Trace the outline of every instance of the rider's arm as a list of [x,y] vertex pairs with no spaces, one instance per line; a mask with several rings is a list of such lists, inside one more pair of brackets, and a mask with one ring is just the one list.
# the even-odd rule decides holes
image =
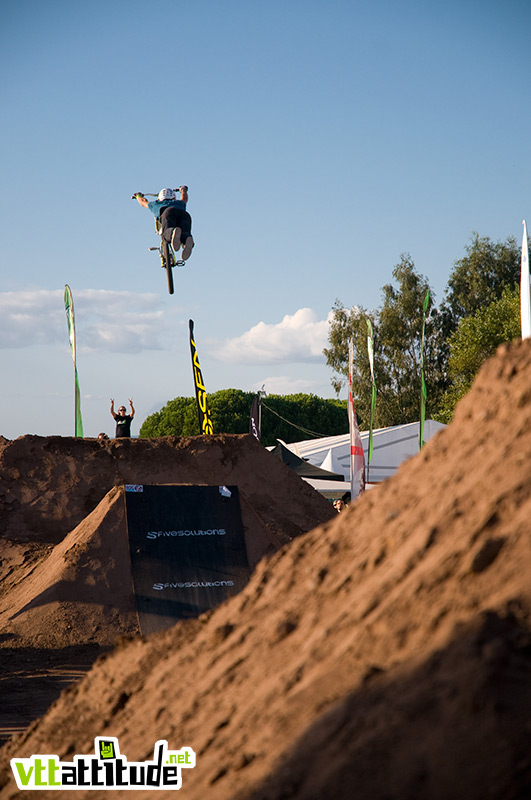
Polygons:
[[137,194],[136,197],[137,200],[140,205],[146,208],[148,208],[148,201],[143,195]]
[[129,401],[131,412],[130,416],[132,420],[135,414],[135,410],[133,406],[133,402],[132,399],[129,399]]
[[112,398],[111,401],[110,412],[114,419],[116,419],[116,415],[117,416],[114,410],[114,401]]
[[188,187],[186,186],[182,186],[178,188],[181,194],[181,200],[186,203],[188,202]]

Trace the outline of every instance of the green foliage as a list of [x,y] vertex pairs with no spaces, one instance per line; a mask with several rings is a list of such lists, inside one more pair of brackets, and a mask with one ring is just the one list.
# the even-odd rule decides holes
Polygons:
[[[499,344],[518,336],[518,311],[514,307],[520,273],[520,250],[513,236],[500,243],[474,233],[464,257],[455,262],[446,289],[444,301],[439,310],[434,306],[431,290],[425,335],[425,375],[427,387],[427,416],[446,422],[450,421],[456,403],[468,390],[480,366]],[[329,347],[323,351],[334,372],[331,385],[339,392],[348,374],[348,341],[352,338],[354,345],[354,373],[353,378],[356,409],[363,428],[369,418],[371,387],[366,341],[366,317],[371,316],[374,332],[374,367],[378,393],[375,421],[377,427],[416,421],[419,417],[420,379],[420,340],[423,299],[428,285],[426,279],[416,273],[413,261],[405,254],[392,273],[397,285],[389,284],[383,287],[383,306],[370,314],[360,306],[346,310],[338,299],[335,303],[329,333]]]
[[245,392],[231,388],[213,393],[208,396],[208,400],[214,433],[249,433],[249,427],[250,411],[254,394],[250,392]]
[[472,242],[466,248],[466,255],[455,263],[448,282],[445,295],[444,310],[450,317],[452,330],[454,330],[461,319],[470,316],[501,297],[505,287],[514,288],[520,281],[520,250],[514,237],[509,237],[503,242],[492,242],[489,237],[481,237],[474,232]]
[[[355,306],[349,310],[344,307],[339,299],[336,299],[332,312],[332,321],[329,328],[328,339],[330,347],[323,350],[328,365],[332,367],[336,374],[332,378],[332,386],[338,395],[348,378],[348,358],[349,340],[354,339],[355,356],[363,347],[367,336],[366,318],[368,314],[364,308]],[[358,365],[356,359],[356,366],[359,371],[357,376],[365,382],[369,380],[369,365],[362,359]]]
[[265,446],[277,444],[277,439],[281,439],[286,442],[298,441],[313,438],[312,434],[322,436],[332,436],[347,433],[349,428],[346,401],[340,401],[336,399],[324,399],[312,394],[296,394],[292,395],[269,395],[263,400],[262,409],[262,441]]
[[438,313],[433,304],[433,293],[425,277],[418,274],[410,257],[402,255],[402,260],[393,271],[393,276],[398,283],[398,288],[390,284],[383,287],[384,302],[377,319],[379,356],[384,364],[381,386],[377,384],[385,414],[385,425],[408,423],[419,419],[421,342],[423,307],[426,290],[430,292],[425,328],[425,377],[428,394],[427,413],[429,417],[445,387],[443,372],[435,355],[439,345],[438,322]]
[[[324,399],[308,394],[285,395],[269,395],[262,402],[262,442],[264,446],[275,445],[278,437],[288,442],[312,438],[310,434],[303,432],[300,428],[322,435],[334,435],[348,432],[348,420],[345,402],[332,399]],[[194,398],[179,397],[168,402],[164,408],[146,418],[140,429],[140,437],[154,437],[167,435],[190,436],[199,434],[196,402]],[[251,407],[255,393],[232,389],[226,389],[210,394],[208,399],[214,433],[248,433]]]
[[[374,372],[378,392],[374,427],[383,427],[415,421],[419,418],[420,376],[420,356],[423,304],[428,284],[425,278],[417,274],[412,259],[404,254],[392,273],[398,287],[388,283],[383,289],[384,302],[380,310],[368,314],[363,308],[355,307],[347,311],[337,299],[333,311],[333,316],[329,331],[329,347],[324,350],[327,362],[337,372],[331,383],[338,392],[348,376],[348,341],[352,338],[354,347],[353,366],[353,391],[358,420],[361,428],[369,426],[372,386],[367,351],[367,317],[370,316],[374,331]],[[428,404],[434,404],[445,388],[444,377],[437,360],[433,355],[436,351],[439,339],[438,326],[438,314],[430,299],[426,323],[425,340],[426,381],[428,388]]]
[[501,343],[512,341],[520,337],[520,289],[507,287],[502,292],[501,298],[478,310],[471,316],[466,317],[461,320],[457,329],[449,338],[450,353],[448,367],[452,383],[442,400],[440,409],[437,417],[439,421],[447,422],[451,420],[456,404],[470,389],[475,377],[483,362],[493,354]]
[[159,411],[147,417],[141,426],[139,434],[140,438],[170,435],[175,435],[175,431],[179,431],[179,435],[186,436],[199,434],[199,428],[196,402],[195,398],[177,397],[169,402]]

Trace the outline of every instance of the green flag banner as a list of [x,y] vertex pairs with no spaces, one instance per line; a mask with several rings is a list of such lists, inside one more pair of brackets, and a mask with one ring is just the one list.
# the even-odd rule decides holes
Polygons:
[[81,412],[80,393],[77,370],[76,357],[76,342],[75,327],[74,306],[72,294],[69,285],[65,285],[64,298],[65,307],[74,368],[75,384],[75,437],[83,437],[83,426]]
[[189,319],[190,343],[193,373],[196,395],[200,433],[203,434],[213,434],[213,428],[208,405],[207,395],[203,379],[196,347],[194,339],[194,321]]
[[356,413],[353,401],[353,342],[349,341],[349,383],[348,402],[347,406],[349,423],[350,439],[350,467],[351,499],[352,501],[361,495],[365,490],[366,479],[365,474],[365,463],[363,447],[358,425]]
[[526,221],[524,219],[523,224],[524,225],[521,254],[521,273],[520,290],[521,312],[521,339],[531,338],[531,307],[530,284],[529,259],[529,253],[527,229]]
[[422,329],[420,358],[421,370],[421,387],[420,410],[419,441],[419,451],[424,444],[423,433],[425,418],[425,411],[427,395],[424,373],[424,351],[425,329],[425,323],[429,300],[429,288],[426,291],[423,307]]
[[367,318],[368,333],[367,344],[372,386],[370,418],[369,435],[368,464],[369,466],[371,461],[373,452],[373,432],[375,411],[377,392],[374,374],[374,346],[373,329],[371,320]]

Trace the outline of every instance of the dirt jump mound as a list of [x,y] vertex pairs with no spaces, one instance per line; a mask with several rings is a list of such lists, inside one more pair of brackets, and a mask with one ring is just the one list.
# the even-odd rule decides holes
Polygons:
[[168,437],[158,440],[83,440],[26,436],[11,442],[0,441],[0,522],[4,545],[0,597],[0,623],[4,632],[34,646],[58,646],[92,642],[106,645],[117,640],[118,635],[138,631],[134,601],[124,499],[124,485],[237,485],[248,567],[252,570],[260,559],[335,514],[330,504],[249,436]]

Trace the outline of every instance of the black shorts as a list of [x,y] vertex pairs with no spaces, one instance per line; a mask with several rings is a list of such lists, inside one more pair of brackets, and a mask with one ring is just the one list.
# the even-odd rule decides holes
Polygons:
[[164,235],[166,230],[172,229],[176,227],[180,228],[182,232],[181,241],[184,242],[191,233],[192,222],[190,214],[185,210],[174,207],[165,207],[160,214],[161,234],[168,242],[170,240]]

